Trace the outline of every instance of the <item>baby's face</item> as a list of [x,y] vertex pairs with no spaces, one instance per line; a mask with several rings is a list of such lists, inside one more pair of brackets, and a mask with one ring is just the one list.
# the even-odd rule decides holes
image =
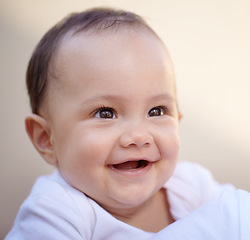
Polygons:
[[55,60],[55,68],[58,79],[53,81],[59,81],[59,86],[49,86],[55,89],[52,104],[49,109],[50,115],[49,123],[52,130],[52,140],[57,159],[57,165],[62,175],[70,184],[98,202],[102,206],[107,209],[115,208],[122,209],[137,206],[145,201],[163,186],[172,174],[176,164],[179,148],[178,121],[178,113],[175,95],[175,84],[171,76],[168,55],[159,40],[154,36],[148,33],[126,32],[128,33],[113,33],[109,35],[89,36],[82,34],[64,41]]

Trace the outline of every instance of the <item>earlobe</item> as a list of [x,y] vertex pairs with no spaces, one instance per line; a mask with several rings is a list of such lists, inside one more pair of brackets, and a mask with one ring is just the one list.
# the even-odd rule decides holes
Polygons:
[[25,120],[25,123],[26,131],[31,141],[36,149],[41,155],[45,160],[48,163],[53,165],[57,165],[57,160],[52,140],[51,132],[49,126],[48,121],[42,117],[35,114],[30,114],[32,115],[27,116]]

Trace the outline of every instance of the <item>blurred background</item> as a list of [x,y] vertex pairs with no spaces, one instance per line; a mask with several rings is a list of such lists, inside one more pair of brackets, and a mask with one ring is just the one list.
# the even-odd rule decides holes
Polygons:
[[210,169],[219,182],[230,182],[238,187],[250,191],[250,125],[250,113],[249,109],[250,95],[250,1],[246,0],[145,0],[72,0],[0,0],[0,92],[0,108],[1,112],[0,137],[1,145],[0,189],[1,196],[0,213],[0,239],[3,239],[11,227],[20,205],[27,196],[36,178],[40,175],[52,172],[53,168],[47,165],[34,149],[25,133],[24,124],[24,118],[30,112],[28,99],[25,86],[25,73],[27,64],[34,48],[44,33],[58,21],[70,12],[81,11],[87,8],[99,6],[108,6],[130,10],[142,15],[166,43],[174,62],[176,75],[180,108],[184,116],[180,125],[182,144],[180,159],[199,163]]

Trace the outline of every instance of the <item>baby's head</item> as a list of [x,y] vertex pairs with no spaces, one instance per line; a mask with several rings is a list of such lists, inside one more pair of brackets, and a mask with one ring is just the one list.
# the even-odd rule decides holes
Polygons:
[[61,174],[67,182],[93,199],[110,212],[135,207],[146,201],[159,190],[172,174],[178,157],[179,145],[178,123],[179,119],[173,70],[170,58],[162,42],[152,29],[138,16],[132,13],[107,9],[95,9],[70,16],[51,29],[43,38],[38,45],[30,61],[27,73],[27,84],[33,113],[26,118],[26,129],[35,147],[45,160],[58,168]]

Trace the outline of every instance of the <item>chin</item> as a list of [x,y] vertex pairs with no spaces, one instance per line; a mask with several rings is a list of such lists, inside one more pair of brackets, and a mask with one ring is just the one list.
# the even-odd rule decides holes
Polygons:
[[136,207],[144,203],[153,196],[156,191],[151,192],[137,191],[125,191],[123,192],[127,194],[124,194],[120,195],[115,198],[117,204],[120,205],[121,208],[127,208]]

